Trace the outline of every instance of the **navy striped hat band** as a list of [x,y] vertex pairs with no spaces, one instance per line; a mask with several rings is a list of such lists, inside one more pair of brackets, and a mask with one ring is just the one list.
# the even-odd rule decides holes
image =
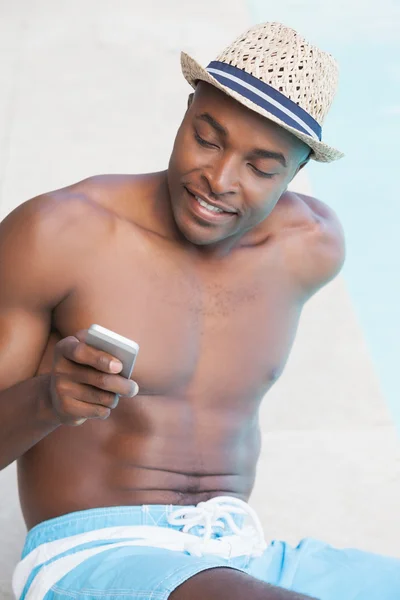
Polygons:
[[306,111],[276,89],[243,70],[232,65],[217,61],[212,61],[208,66],[206,70],[222,85],[236,92],[256,104],[276,117],[289,126],[304,134],[309,136],[316,140],[321,141],[322,135],[322,129],[318,122]]

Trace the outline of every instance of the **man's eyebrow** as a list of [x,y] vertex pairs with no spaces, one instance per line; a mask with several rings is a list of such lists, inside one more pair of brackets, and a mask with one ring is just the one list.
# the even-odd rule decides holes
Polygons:
[[202,113],[201,115],[197,115],[196,118],[200,119],[206,122],[212,126],[217,132],[225,136],[227,136],[227,130],[219,123],[208,113]]
[[286,168],[287,166],[287,162],[283,154],[278,152],[271,151],[269,150],[257,148],[250,152],[251,156],[258,158],[273,159],[279,162]]

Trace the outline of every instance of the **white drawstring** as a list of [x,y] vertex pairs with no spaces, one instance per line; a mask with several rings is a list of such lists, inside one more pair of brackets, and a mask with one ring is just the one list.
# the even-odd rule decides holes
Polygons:
[[[262,526],[256,512],[245,502],[237,498],[226,496],[220,496],[191,507],[185,507],[173,511],[167,518],[169,524],[183,527],[182,532],[187,533],[195,526],[203,527],[202,537],[194,536],[185,548],[188,552],[200,556],[207,551],[207,546],[212,538],[215,528],[225,529],[225,522],[235,535],[221,538],[221,542],[230,542],[230,546],[241,544],[249,545],[249,553],[253,556],[260,556],[266,547]],[[248,526],[240,528],[235,522],[232,515],[245,515],[249,517],[252,523]]]

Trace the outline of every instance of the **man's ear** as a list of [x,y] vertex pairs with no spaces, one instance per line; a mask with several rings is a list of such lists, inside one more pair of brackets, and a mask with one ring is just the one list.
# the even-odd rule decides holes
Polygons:
[[194,93],[190,93],[192,94],[189,94],[187,106],[187,110],[189,109],[193,101],[194,95]]
[[307,157],[302,161],[301,161],[296,170],[292,178],[292,179],[297,175],[299,171],[303,169],[308,163],[312,152],[311,149]]

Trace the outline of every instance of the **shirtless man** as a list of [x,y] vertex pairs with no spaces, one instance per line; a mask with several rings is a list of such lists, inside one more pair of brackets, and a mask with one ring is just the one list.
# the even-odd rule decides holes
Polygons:
[[[22,509],[29,531],[23,557],[14,574],[14,592],[22,600],[89,598],[180,600],[218,599],[289,600],[306,596],[329,600],[393,600],[400,596],[399,561],[355,551],[338,551],[314,540],[305,540],[295,549],[281,542],[265,545],[257,517],[246,504],[252,489],[260,446],[258,412],[261,400],[281,373],[293,342],[301,310],[307,299],[337,274],[345,258],[342,230],[332,210],[316,199],[286,191],[289,183],[310,158],[328,161],[341,155],[318,139],[319,122],[289,99],[298,84],[283,61],[274,66],[289,47],[298,58],[302,92],[312,111],[316,95],[326,112],[332,97],[333,64],[330,57],[305,42],[291,30],[277,24],[263,24],[244,34],[205,71],[184,55],[183,72],[196,89],[175,140],[168,170],[153,174],[95,177],[28,201],[12,212],[0,226],[0,381],[0,467],[17,460]],[[121,376],[111,357],[85,344],[86,329],[95,322],[140,343],[140,351],[133,375],[138,384]],[[258,55],[259,73],[272,69],[271,82],[283,82],[287,99],[257,78],[251,54],[247,66],[234,64],[245,46]],[[248,515],[253,526],[244,529],[243,514]],[[263,91],[254,104],[254,88]],[[260,46],[251,48],[255,35]],[[243,89],[236,86],[243,75]]]

